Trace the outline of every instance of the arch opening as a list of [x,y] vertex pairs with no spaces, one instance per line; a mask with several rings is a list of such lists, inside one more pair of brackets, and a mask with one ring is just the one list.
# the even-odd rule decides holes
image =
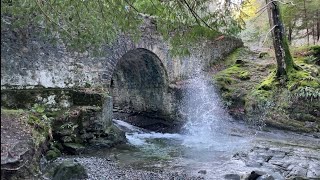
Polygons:
[[126,113],[137,113],[149,116],[158,117],[164,117],[171,113],[168,104],[168,78],[166,70],[158,56],[147,49],[139,48],[130,51],[123,55],[116,65],[111,81],[110,85],[113,98],[113,102],[114,110]]

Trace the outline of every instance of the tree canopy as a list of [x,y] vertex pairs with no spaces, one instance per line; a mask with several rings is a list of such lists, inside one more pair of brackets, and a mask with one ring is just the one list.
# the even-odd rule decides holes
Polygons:
[[[244,26],[243,18],[245,15],[241,10],[241,6],[244,6],[247,2],[235,3],[229,0],[223,0],[215,2],[208,0],[103,0],[97,0],[93,1],[85,0],[32,0],[28,1],[24,0],[3,0],[1,3],[1,17],[2,29],[7,26],[11,26],[18,29],[22,32],[27,30],[31,25],[36,28],[41,28],[54,37],[61,39],[70,47],[80,50],[85,50],[89,47],[99,48],[102,44],[111,42],[122,32],[133,35],[135,39],[139,37],[139,27],[143,20],[140,16],[145,15],[152,16],[156,22],[157,31],[165,38],[169,39],[171,43],[176,46],[180,46],[189,42],[198,37],[214,37],[221,33],[236,35]],[[169,36],[173,31],[175,36],[171,37]]]
[[290,3],[284,4],[281,9],[282,11],[284,24],[286,27],[287,36],[289,41],[292,41],[294,38],[299,39],[307,39],[307,43],[311,43],[311,40],[310,36],[312,36],[313,42],[319,41],[320,35],[320,12],[319,7],[320,3],[319,0],[291,0]]

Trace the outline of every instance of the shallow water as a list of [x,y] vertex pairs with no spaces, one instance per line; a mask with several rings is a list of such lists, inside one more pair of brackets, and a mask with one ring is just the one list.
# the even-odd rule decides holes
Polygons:
[[[286,163],[295,167],[297,161],[307,167],[315,167],[311,173],[310,177],[316,177],[318,172],[320,178],[320,157],[320,140],[309,136],[275,130],[265,131],[259,131],[260,127],[255,127],[249,126],[243,123],[233,121],[227,114],[222,106],[219,98],[212,85],[208,84],[204,77],[200,77],[189,81],[182,100],[181,111],[185,115],[186,123],[178,133],[163,133],[155,132],[140,128],[118,119],[113,120],[114,124],[124,131],[128,140],[127,144],[118,146],[112,149],[96,149],[76,158],[83,158],[87,161],[91,161],[90,157],[101,159],[109,158],[123,168],[132,168],[138,170],[145,170],[165,172],[184,172],[192,175],[201,176],[206,179],[223,179],[225,174],[245,174],[255,170],[259,170],[271,174],[276,179],[282,179],[289,174],[294,172],[288,172],[278,168],[279,164]],[[271,155],[273,159],[270,162],[263,159]],[[91,165],[95,168],[100,169],[95,165]],[[303,154],[303,160],[301,160],[301,154]],[[283,157],[279,158],[284,153]]]
[[202,77],[188,80],[184,93],[180,110],[185,115],[186,123],[182,128],[180,132],[174,133],[161,133],[153,132],[133,126],[121,120],[113,120],[116,125],[121,129],[126,132],[126,137],[128,140],[128,145],[135,149],[130,151],[117,148],[114,152],[119,154],[117,155],[119,162],[125,165],[132,165],[139,168],[157,168],[161,167],[174,168],[180,168],[185,164],[198,162],[203,163],[209,163],[222,162],[231,157],[234,153],[240,149],[245,149],[249,141],[251,141],[251,135],[245,135],[234,136],[237,132],[233,129],[232,120],[221,106],[220,100],[212,85]]

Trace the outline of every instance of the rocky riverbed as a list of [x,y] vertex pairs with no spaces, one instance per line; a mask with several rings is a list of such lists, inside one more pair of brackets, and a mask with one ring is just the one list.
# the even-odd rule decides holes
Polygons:
[[270,180],[275,179],[320,179],[320,140],[316,134],[312,135],[306,135],[276,130],[268,130],[260,131],[248,128],[239,124],[235,128],[229,128],[227,136],[228,141],[218,141],[214,144],[223,143],[218,147],[213,147],[201,149],[195,147],[191,147],[183,143],[187,136],[176,134],[158,133],[152,132],[131,130],[125,134],[129,140],[127,145],[116,147],[110,150],[104,149],[89,151],[85,154],[76,156],[69,156],[60,158],[48,164],[47,167],[53,168],[62,162],[69,161],[83,166],[86,174],[85,179],[191,179],[206,179],[210,180],[221,179],[266,179]]
[[[127,179],[134,180],[148,180],[171,179],[175,179],[198,180],[205,178],[198,176],[191,176],[184,172],[173,172],[157,171],[153,171],[139,170],[131,168],[123,168],[118,165],[118,163],[107,158],[89,157],[70,157],[66,158],[61,158],[57,159],[54,163],[59,164],[67,161],[75,164],[79,164],[85,167],[85,171],[87,175],[84,179],[93,180],[106,180],[104,179],[113,180],[129,180]],[[55,174],[56,176],[60,176],[59,174]],[[42,179],[47,179],[46,177]]]

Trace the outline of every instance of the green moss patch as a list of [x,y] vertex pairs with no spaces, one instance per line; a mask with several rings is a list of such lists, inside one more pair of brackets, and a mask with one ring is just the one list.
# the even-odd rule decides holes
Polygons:
[[258,85],[257,89],[260,90],[271,91],[275,86],[279,85],[278,80],[277,82],[275,74],[274,72],[272,73]]

